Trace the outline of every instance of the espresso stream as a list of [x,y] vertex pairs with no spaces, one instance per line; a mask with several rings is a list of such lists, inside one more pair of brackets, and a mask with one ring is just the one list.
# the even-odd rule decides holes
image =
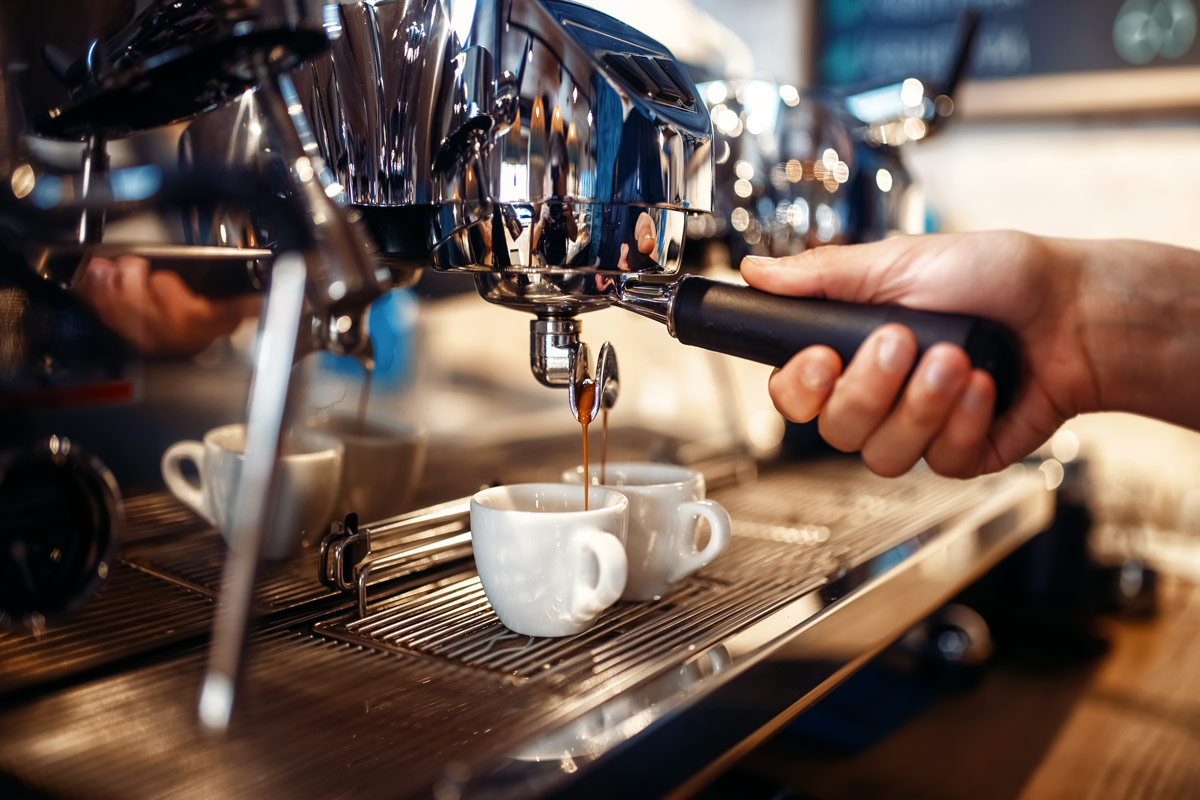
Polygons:
[[601,457],[600,484],[605,486],[606,482],[606,468],[608,444],[608,424],[609,408],[602,408],[602,424]]
[[577,416],[581,424],[583,444],[584,510],[589,510],[589,496],[590,482],[588,436],[588,427],[591,421],[591,413],[596,391],[596,385],[592,382],[587,382],[583,386],[577,400]]

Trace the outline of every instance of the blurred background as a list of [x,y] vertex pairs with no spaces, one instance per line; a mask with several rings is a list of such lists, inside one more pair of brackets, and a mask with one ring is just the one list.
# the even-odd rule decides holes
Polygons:
[[[583,0],[658,39],[691,69],[712,114],[717,136],[717,213],[688,223],[687,269],[734,281],[739,258],[913,233],[1011,228],[1048,236],[1146,239],[1200,249],[1200,62],[1196,0]],[[824,701],[823,709],[758,750],[711,790],[712,796],[816,796],[962,797],[990,780],[988,796],[1113,796],[1192,796],[1199,784],[1200,654],[1191,645],[1200,599],[1200,433],[1126,414],[1097,414],[1071,420],[1044,448],[1036,462],[1076,515],[1060,519],[1069,546],[1085,551],[1096,571],[1069,581],[1053,565],[1082,561],[1042,551],[1015,568],[1028,595],[994,594],[986,583],[972,590],[971,608],[992,610],[988,624],[1036,631],[1002,669],[984,678],[973,669],[971,650],[939,637],[939,630],[971,631],[971,618],[928,621],[886,658],[951,669],[899,687],[878,670]],[[463,447],[494,446],[498,473],[485,479],[520,480],[545,464],[541,441],[577,431],[563,392],[539,386],[529,374],[529,317],[479,300],[469,279],[427,271],[419,283],[378,300],[369,315],[377,365],[367,414],[424,426],[430,447],[420,501],[442,501],[478,487],[454,467]],[[0,400],[0,446],[55,433],[83,441],[110,467],[126,494],[161,489],[159,458],[169,444],[243,418],[258,323],[254,306],[244,307],[240,324],[182,355],[134,347],[143,323],[132,321],[111,344],[115,362],[49,387],[29,373],[15,328],[28,287],[0,287],[0,366],[15,394]],[[767,367],[681,346],[660,325],[612,308],[583,315],[584,340],[612,342],[621,358],[622,398],[611,419],[618,436],[653,438],[667,457],[740,447],[758,458],[806,458],[823,452],[810,427],[786,425],[766,394]],[[355,411],[364,397],[362,366],[352,358],[319,353],[305,360],[304,416]],[[177,161],[194,132],[187,123],[111,143],[112,165]],[[105,238],[123,242],[181,240],[187,221],[166,213],[111,223]],[[1150,786],[1130,777],[1150,762],[1165,782]],[[1020,614],[1021,602],[1039,600],[1037,624]],[[78,150],[58,154],[63,164],[78,163]],[[552,458],[573,464],[578,454],[555,451]],[[1047,603],[1062,611],[1062,626],[1046,613]],[[1092,613],[1102,607],[1110,615],[1094,628]],[[54,164],[53,143],[37,156]]]

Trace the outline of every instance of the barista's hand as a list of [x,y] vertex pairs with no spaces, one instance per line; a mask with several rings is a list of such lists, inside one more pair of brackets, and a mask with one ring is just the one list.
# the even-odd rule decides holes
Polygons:
[[902,475],[922,456],[937,473],[965,478],[998,470],[1035,450],[1070,416],[1100,407],[1099,388],[1081,333],[1080,284],[1084,269],[1074,243],[1009,232],[903,237],[865,245],[821,247],[779,260],[751,257],[742,263],[742,273],[752,286],[779,294],[823,297],[860,303],[897,304],[927,310],[968,313],[1002,322],[1019,336],[1026,368],[1023,386],[1010,411],[1000,420],[991,419],[996,387],[987,372],[972,370],[965,352],[949,343],[932,346],[913,371],[916,342],[908,328],[888,324],[873,332],[844,371],[838,355],[825,346],[807,347],[771,376],[769,387],[775,406],[790,420],[803,422],[818,416],[820,434],[839,451],[859,451],[870,469],[884,476]]
[[176,273],[168,271],[150,271],[147,262],[140,258],[125,256],[114,261],[100,258],[92,259],[75,289],[92,307],[101,321],[144,353],[155,355],[188,355],[201,351],[217,338],[232,332],[244,318],[258,313],[260,302],[256,296],[211,302],[194,294]]
[[[654,222],[648,213],[642,212],[635,222],[635,227],[634,231],[638,252],[648,256],[653,253],[657,245],[657,235]],[[629,270],[628,259],[629,245],[624,242],[621,246],[618,270]]]

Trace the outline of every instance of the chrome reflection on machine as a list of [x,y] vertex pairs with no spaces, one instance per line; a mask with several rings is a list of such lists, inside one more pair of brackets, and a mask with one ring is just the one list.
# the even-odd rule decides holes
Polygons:
[[[672,275],[679,269],[686,214],[712,209],[711,125],[691,80],[663,47],[639,32],[593,10],[557,0],[494,0],[408,3],[398,1],[338,4],[326,24],[334,43],[328,56],[315,60],[300,88],[322,149],[386,255],[396,258],[421,258],[431,251],[434,269],[475,273],[479,293],[489,301],[534,313],[531,358],[534,374],[547,385],[564,386],[569,372],[553,364],[578,343],[577,313],[618,303],[617,282],[644,275]],[[422,240],[402,232],[423,218],[428,227]]]

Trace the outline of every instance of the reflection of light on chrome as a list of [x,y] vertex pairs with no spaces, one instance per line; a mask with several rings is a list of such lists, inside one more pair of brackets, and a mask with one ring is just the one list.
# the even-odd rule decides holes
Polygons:
[[784,103],[790,106],[796,106],[799,102],[800,98],[799,93],[795,87],[786,84],[779,87],[779,94]]
[[525,191],[527,184],[527,168],[525,164],[519,163],[502,162],[499,195],[500,202],[511,202],[525,198]]
[[745,126],[747,131],[753,135],[759,135],[766,129],[766,121],[761,114],[751,112],[747,116]]
[[760,451],[771,451],[782,443],[784,432],[784,420],[777,412],[770,410],[760,410],[752,415],[748,421],[746,433],[751,445]]
[[476,0],[461,0],[453,5],[451,11],[451,28],[460,43],[465,43],[473,22],[476,10]]
[[822,203],[817,205],[814,215],[817,225],[817,237],[819,241],[828,242],[833,238],[835,231],[835,215],[833,209],[827,204]]
[[223,223],[219,223],[218,233],[219,241],[223,244],[228,244],[228,231],[227,226]]
[[734,191],[736,195],[742,198],[750,197],[753,191],[753,186],[748,180],[740,179],[734,182]]
[[832,170],[839,160],[839,155],[835,149],[831,148],[827,148],[822,152],[821,164],[828,170]]
[[338,196],[344,191],[344,187],[339,182],[333,181],[325,188],[325,193],[328,197],[333,198]]
[[1052,436],[1050,444],[1053,457],[1061,462],[1068,463],[1077,458],[1080,448],[1080,443],[1077,435],[1072,431],[1065,429],[1061,429]]
[[337,318],[335,325],[337,332],[344,334],[350,330],[353,324],[353,321],[351,317],[347,315],[342,315]]
[[903,124],[903,130],[905,135],[912,140],[919,140],[925,136],[926,130],[926,125],[922,120],[914,117],[905,120]]
[[587,116],[587,120],[589,127],[593,124],[593,112],[589,109]]
[[913,78],[908,78],[903,83],[901,87],[901,100],[906,107],[912,108],[921,106],[924,95],[924,87],[920,80]]
[[787,180],[794,183],[803,179],[803,165],[798,159],[790,159],[786,165],[786,174]]
[[934,107],[935,111],[939,116],[946,117],[951,115],[954,111],[955,105],[953,99],[946,95],[939,95],[934,101]]
[[880,191],[886,193],[892,189],[893,183],[893,178],[889,170],[881,168],[876,172],[876,184]]
[[749,212],[744,208],[739,207],[733,210],[730,217],[731,224],[735,231],[741,232],[745,231],[749,224],[750,220]]
[[295,161],[295,167],[297,176],[300,181],[306,182],[312,179],[314,172],[310,159],[306,157],[302,156]]
[[742,126],[740,118],[737,112],[728,108],[724,108],[715,118],[716,124],[721,132],[731,136],[736,136],[740,134]]
[[571,93],[572,103],[577,102],[578,96],[578,87],[576,86],[572,88],[572,95]]
[[329,299],[336,301],[342,299],[347,294],[347,287],[343,281],[338,280],[333,282],[328,286],[327,293]]
[[840,184],[831,174],[823,181],[824,188],[829,192],[836,192],[838,189]]
[[721,81],[715,81],[708,84],[706,88],[706,94],[709,105],[714,105],[722,103],[728,98],[728,89],[726,84]]
[[844,183],[848,180],[849,174],[849,169],[847,164],[843,161],[838,161],[832,169],[832,174],[837,183]]
[[731,149],[729,143],[724,140],[720,140],[718,147],[718,151],[715,160],[715,164],[725,164],[728,160],[731,154]]
[[19,199],[24,198],[30,194],[33,190],[36,183],[35,174],[31,166],[26,164],[22,164],[13,171],[11,178],[11,185],[14,195]]
[[762,231],[755,225],[753,225],[745,231],[743,235],[746,242],[751,245],[758,245],[762,240]]
[[737,177],[744,180],[750,180],[754,177],[755,171],[753,165],[743,159],[736,162],[734,170]]
[[784,200],[776,207],[775,214],[776,220],[782,224],[790,224],[791,218],[791,206],[789,201]]
[[715,125],[723,112],[729,110],[727,106],[722,103],[718,103],[709,109],[710,117]]
[[1062,464],[1057,460],[1052,458],[1045,461],[1038,467],[1044,476],[1047,490],[1056,490],[1062,483],[1065,475],[1065,471]]

